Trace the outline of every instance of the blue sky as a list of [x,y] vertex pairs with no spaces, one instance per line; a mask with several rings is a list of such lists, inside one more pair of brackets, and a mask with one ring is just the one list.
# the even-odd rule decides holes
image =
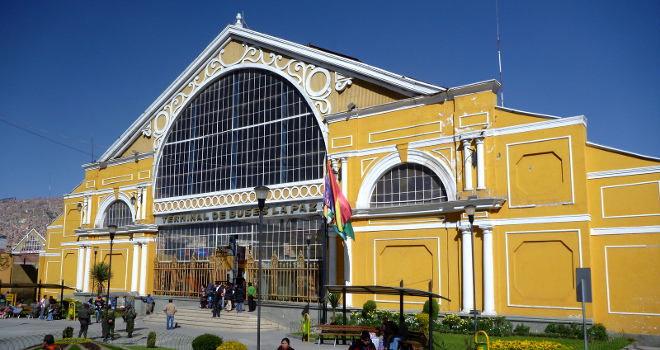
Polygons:
[[[93,161],[91,139],[96,160],[241,11],[251,29],[303,44],[310,44],[355,57],[370,65],[441,86],[451,87],[498,78],[495,0],[431,1],[248,1],[231,3],[222,1],[40,1],[5,1],[0,10],[0,197],[31,198],[66,195],[84,179],[82,165]],[[505,107],[563,117],[585,115],[588,120],[588,138],[592,142],[660,158],[659,130],[660,90],[660,1],[648,1],[517,1],[499,0],[499,9]]]

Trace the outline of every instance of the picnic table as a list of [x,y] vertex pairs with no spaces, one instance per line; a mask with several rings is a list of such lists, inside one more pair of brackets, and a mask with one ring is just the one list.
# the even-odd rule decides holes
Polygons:
[[316,325],[315,328],[319,339],[317,344],[322,344],[325,336],[330,336],[334,338],[334,346],[336,346],[339,337],[348,337],[352,339],[360,337],[360,336],[363,331],[367,331],[371,333],[379,333],[378,327],[355,325],[338,325],[322,324],[320,325]]

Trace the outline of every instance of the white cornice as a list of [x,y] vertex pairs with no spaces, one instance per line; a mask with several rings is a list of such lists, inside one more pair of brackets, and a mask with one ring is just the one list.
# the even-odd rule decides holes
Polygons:
[[590,214],[579,214],[577,215],[547,216],[541,217],[514,218],[500,219],[491,219],[479,220],[475,219],[474,225],[492,225],[496,226],[509,225],[516,225],[539,224],[557,223],[580,222],[586,222],[590,221]]
[[143,160],[153,158],[154,154],[153,150],[148,152],[139,153],[120,158],[111,159],[111,160],[104,162],[98,161],[100,162],[84,164],[83,167],[86,171],[92,170],[99,169],[103,167],[114,166],[134,163]]
[[535,113],[519,110],[514,109],[500,106],[496,106],[494,107],[498,110],[506,111],[514,113],[537,117],[549,119],[561,119],[561,117],[543,114]]
[[660,161],[660,158],[648,156],[623,150],[591,142],[587,141],[586,144],[595,148],[607,151],[618,153],[625,155],[632,156],[648,160],[656,161]]
[[592,236],[601,235],[608,235],[631,234],[635,234],[656,233],[660,234],[660,226],[640,226],[638,227],[621,227],[599,228],[594,228],[590,231]]
[[642,167],[622,169],[603,171],[593,172],[587,173],[587,179],[594,179],[616,177],[629,176],[638,175],[642,175],[656,173],[660,173],[660,166],[648,166],[646,167]]
[[126,147],[139,137],[141,129],[148,123],[164,104],[182,89],[211,57],[217,54],[222,47],[232,40],[247,42],[275,51],[279,54],[286,55],[297,58],[302,58],[306,61],[328,68],[349,76],[371,82],[388,88],[408,96],[435,94],[447,90],[442,87],[426,83],[368,65],[361,62],[340,56],[240,27],[229,24],[206,48],[175,80],[131,125],[99,159],[100,164],[124,152]]

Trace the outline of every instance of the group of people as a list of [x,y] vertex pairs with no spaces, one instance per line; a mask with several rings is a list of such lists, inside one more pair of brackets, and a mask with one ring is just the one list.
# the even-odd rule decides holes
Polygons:
[[[96,315],[96,323],[100,322],[102,326],[102,335],[105,342],[109,339],[114,339],[115,334],[116,312],[111,306],[111,304],[104,303],[104,300],[99,297],[92,303],[84,303],[78,313],[78,319],[80,323],[79,337],[87,338],[88,325],[92,323],[92,315]],[[128,338],[132,338],[132,334],[134,330],[135,320],[137,314],[131,303],[127,303],[125,307],[123,318],[126,323],[126,331],[128,335]]]
[[[61,310],[60,305],[51,295],[48,299],[44,294],[42,299],[35,301],[32,305],[32,309],[30,312],[30,317],[34,318],[45,319],[48,321],[52,321],[54,319],[58,319]],[[20,315],[25,308],[22,300],[19,299],[15,305],[7,305],[2,311],[11,315],[16,316]]]
[[249,282],[247,290],[240,284],[235,286],[231,283],[223,283],[216,281],[215,283],[211,283],[206,287],[202,286],[199,292],[200,302],[200,308],[210,308],[213,310],[212,317],[220,317],[222,309],[229,312],[235,309],[237,313],[243,312],[243,305],[247,295],[248,303],[248,312],[253,312],[256,308],[256,288]]

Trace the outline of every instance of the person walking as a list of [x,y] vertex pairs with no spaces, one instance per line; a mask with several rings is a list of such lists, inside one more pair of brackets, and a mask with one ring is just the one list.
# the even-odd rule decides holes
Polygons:
[[100,314],[103,308],[104,304],[104,302],[101,296],[97,296],[97,297],[94,302],[95,312],[96,323],[99,323],[100,321]]
[[40,314],[39,318],[42,319],[44,319],[44,314],[48,307],[47,302],[48,304],[48,298],[47,300],[46,295],[44,295],[42,299],[40,301],[41,311],[40,309]]
[[214,318],[216,317],[220,317],[222,306],[221,308],[222,302],[222,295],[221,286],[219,281],[216,281],[215,286],[212,290],[211,293],[213,309],[212,313]]
[[169,299],[169,303],[167,304],[163,310],[166,314],[167,319],[166,320],[166,329],[169,330],[173,330],[175,327],[174,316],[177,311],[176,305],[173,303],[173,299]]
[[126,320],[126,331],[128,335],[128,338],[132,338],[132,334],[134,331],[135,321],[135,317],[136,319],[137,315],[133,307],[130,304],[126,306],[125,318]]
[[87,334],[91,312],[87,303],[83,303],[83,307],[82,308],[78,313],[78,319],[80,323],[80,329],[79,333],[78,338],[82,337],[87,338]]
[[237,286],[237,287],[234,294],[235,300],[235,308],[237,313],[239,313],[243,312],[243,304],[245,300],[245,292],[242,287],[243,286]]
[[250,281],[248,284],[247,292],[248,298],[248,312],[254,312],[256,309],[256,289]]
[[232,284],[228,282],[225,292],[225,299],[224,297],[226,304],[226,311],[230,312],[232,310],[233,304],[235,300],[235,292]]
[[147,296],[146,300],[147,308],[146,313],[147,315],[152,314],[154,310],[155,302],[154,298],[152,297],[150,293]]

